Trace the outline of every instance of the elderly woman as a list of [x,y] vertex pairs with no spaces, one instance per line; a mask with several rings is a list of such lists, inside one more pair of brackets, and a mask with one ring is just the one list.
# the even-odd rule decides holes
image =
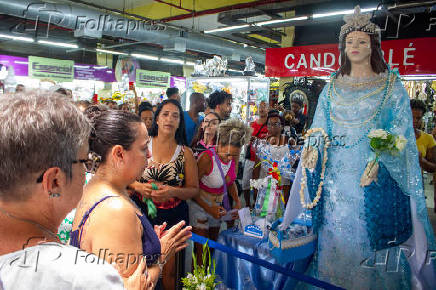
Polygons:
[[127,186],[132,183],[141,176],[147,164],[148,144],[150,140],[145,126],[140,117],[130,112],[110,110],[88,110],[88,116],[93,125],[89,141],[89,146],[94,155],[96,160],[101,159],[100,164],[92,164],[96,170],[95,174],[85,187],[83,196],[77,208],[70,244],[103,257],[110,263],[115,262],[120,266],[119,271],[125,282],[128,280],[137,267],[136,260],[141,257],[146,257],[150,278],[155,286],[163,265],[178,251],[187,246],[186,241],[190,236],[190,227],[182,228],[185,224],[183,220],[163,233],[165,226],[157,227],[155,231],[145,215],[134,205],[127,192]]
[[[88,138],[90,130],[89,123],[83,115],[69,100],[59,96],[31,95],[16,95],[0,98],[0,157],[0,256],[0,288],[5,289],[31,288],[40,289],[47,288],[68,289],[76,288],[89,289],[123,289],[123,283],[118,273],[112,266],[94,263],[98,257],[84,252],[78,252],[76,248],[60,244],[55,233],[63,218],[74,208],[81,197],[85,174],[84,164],[88,163]],[[131,289],[143,288],[146,282],[143,273],[146,264],[142,262],[126,285]],[[143,283],[131,286],[131,281]]]
[[[190,210],[190,219],[194,232],[212,240],[217,240],[222,221],[221,218],[227,214],[226,207],[226,194],[230,195],[235,202],[234,210],[241,208],[235,181],[237,173],[237,163],[240,153],[241,147],[247,143],[251,136],[251,128],[241,121],[237,119],[229,119],[219,125],[217,147],[206,150],[201,153],[198,159],[198,174],[200,182],[200,194],[193,198]],[[198,262],[201,263],[202,251],[202,247],[195,243],[195,250]],[[234,220],[237,216],[237,212],[233,210],[232,217]],[[230,210],[229,204],[227,204],[227,210]]]

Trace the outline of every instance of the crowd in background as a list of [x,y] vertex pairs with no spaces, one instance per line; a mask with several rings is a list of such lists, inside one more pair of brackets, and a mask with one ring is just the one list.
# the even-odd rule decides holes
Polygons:
[[[26,92],[24,86],[18,85],[14,97],[1,102],[0,115],[2,135],[1,149],[2,163],[0,170],[0,229],[2,240],[0,247],[0,263],[7,263],[21,255],[22,246],[27,244],[34,253],[41,251],[40,244],[50,242],[53,247],[59,247],[65,257],[73,256],[74,248],[101,257],[101,250],[105,248],[105,259],[115,264],[116,273],[109,267],[94,268],[90,265],[78,267],[74,274],[63,272],[58,266],[48,263],[44,264],[38,281],[46,281],[46,287],[58,285],[67,287],[74,279],[68,275],[74,275],[86,286],[111,284],[113,288],[124,286],[128,289],[175,289],[180,286],[180,279],[188,269],[183,269],[188,256],[183,249],[192,232],[216,240],[224,219],[231,228],[241,206],[239,196],[242,191],[238,181],[239,168],[256,161],[256,157],[240,158],[242,148],[255,138],[264,138],[274,145],[285,145],[289,136],[284,139],[284,119],[277,110],[269,110],[267,102],[260,102],[258,112],[259,118],[248,126],[242,120],[229,118],[232,108],[232,95],[222,91],[214,91],[207,100],[202,93],[192,93],[188,111],[182,111],[178,88],[168,88],[166,100],[155,106],[147,102],[140,103],[136,115],[130,108],[111,101],[96,106],[86,101],[71,102],[71,91],[59,87],[54,93],[36,94]],[[23,279],[33,280],[37,274],[27,276],[15,268],[0,268],[0,282],[9,286]],[[70,232],[62,244],[56,234],[59,224],[69,221]],[[136,253],[143,258],[132,261],[113,259],[120,253]],[[295,125],[304,123],[304,118],[295,113]],[[244,179],[256,177],[256,173],[244,172]],[[202,255],[202,248],[195,245],[195,252],[198,258]],[[246,205],[251,207],[251,201],[246,199]],[[30,235],[35,241],[27,241]]]

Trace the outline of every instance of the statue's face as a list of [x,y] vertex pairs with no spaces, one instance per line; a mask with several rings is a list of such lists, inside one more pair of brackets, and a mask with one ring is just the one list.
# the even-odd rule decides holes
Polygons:
[[370,37],[367,33],[360,31],[353,31],[346,36],[345,43],[345,51],[347,56],[351,63],[359,64],[363,64],[365,63],[370,64],[371,48],[371,44]]

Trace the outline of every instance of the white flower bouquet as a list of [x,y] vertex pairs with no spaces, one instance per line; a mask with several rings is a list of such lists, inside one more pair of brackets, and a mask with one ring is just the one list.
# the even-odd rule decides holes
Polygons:
[[379,166],[378,162],[379,158],[382,153],[388,153],[392,155],[396,155],[403,151],[407,143],[407,139],[402,135],[395,135],[388,132],[382,129],[375,129],[370,131],[368,137],[370,140],[370,146],[375,154],[375,158],[368,163],[366,168],[362,176],[360,186],[367,186],[373,182],[373,181],[377,181],[377,177]]
[[387,152],[393,155],[397,153],[402,151],[405,147],[407,140],[403,135],[395,135],[388,132],[382,129],[374,129],[367,135],[370,139],[370,146],[372,150],[376,153],[377,157],[383,152]]
[[[213,290],[219,284],[216,280],[215,269],[215,260],[211,259],[211,256],[209,247],[206,242],[203,247],[202,265],[198,265],[195,254],[192,254],[193,258],[193,264],[194,268],[193,273],[188,273],[186,277],[182,279],[183,286],[183,290]],[[208,261],[205,260],[208,259]]]

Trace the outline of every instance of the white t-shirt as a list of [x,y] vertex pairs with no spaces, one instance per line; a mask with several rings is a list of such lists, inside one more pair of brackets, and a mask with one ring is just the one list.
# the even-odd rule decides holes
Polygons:
[[16,290],[25,289],[124,289],[122,280],[116,269],[101,258],[72,246],[55,243],[44,243],[39,245],[27,248],[23,250],[0,256],[0,289],[12,289]]

